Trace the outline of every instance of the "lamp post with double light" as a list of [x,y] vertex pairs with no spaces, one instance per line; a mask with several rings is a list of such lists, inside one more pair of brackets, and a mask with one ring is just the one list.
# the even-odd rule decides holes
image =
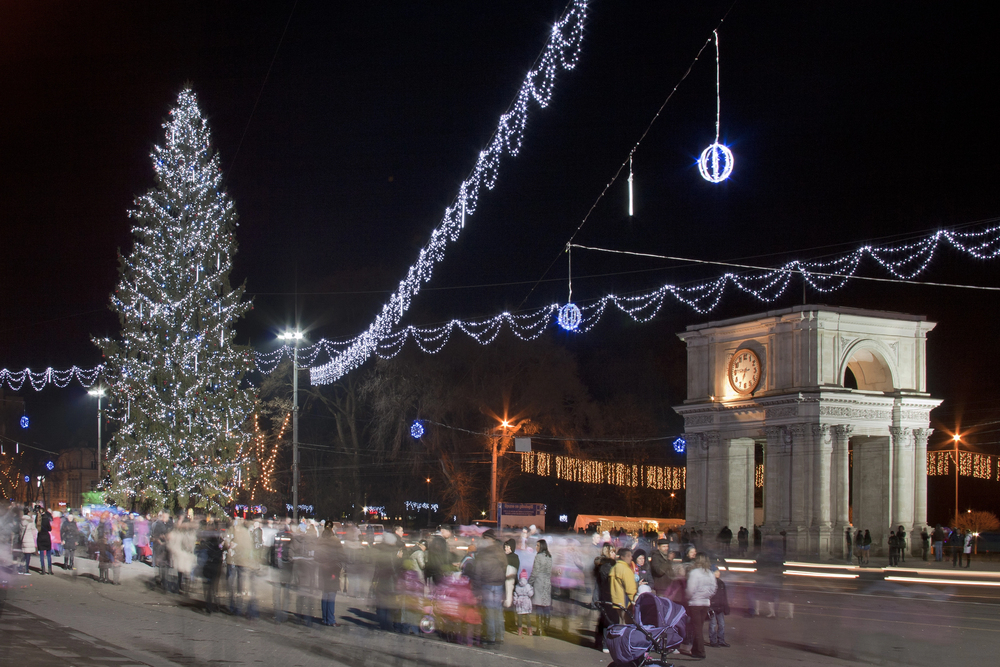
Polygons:
[[293,405],[292,409],[293,445],[292,477],[293,507],[293,522],[298,523],[298,504],[299,463],[298,442],[299,433],[298,420],[299,416],[298,399],[298,384],[297,380],[298,374],[297,353],[300,342],[304,337],[302,332],[298,330],[281,332],[278,338],[284,341],[291,341],[293,349]]
[[102,457],[101,452],[102,430],[102,400],[106,393],[105,387],[98,387],[88,389],[88,394],[97,398],[97,483],[99,488],[102,481]]

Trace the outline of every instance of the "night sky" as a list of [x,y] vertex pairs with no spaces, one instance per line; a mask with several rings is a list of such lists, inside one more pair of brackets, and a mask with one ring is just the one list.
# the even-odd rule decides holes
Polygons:
[[[0,205],[4,250],[0,276],[0,365],[10,368],[92,366],[100,359],[89,338],[118,330],[106,303],[117,279],[117,251],[131,248],[129,210],[134,197],[153,185],[150,148],[163,140],[161,125],[182,86],[192,84],[211,127],[240,220],[234,282],[245,281],[256,308],[238,329],[240,341],[273,350],[275,330],[292,321],[296,302],[311,339],[350,337],[365,328],[436,227],[565,6],[565,2],[300,2],[0,3]],[[996,193],[998,130],[988,92],[1000,72],[987,10],[941,3],[736,2],[721,28],[722,138],[737,155],[732,179],[716,186],[699,178],[694,158],[715,138],[715,51],[706,50],[635,154],[636,215],[626,216],[626,183],[615,183],[576,239],[582,244],[695,258],[771,264],[844,252],[867,242],[912,238],[936,229],[990,220],[1000,213]],[[560,75],[550,107],[531,110],[522,152],[503,163],[497,188],[481,195],[481,204],[406,321],[425,324],[565,301],[567,267],[562,248],[732,3],[728,2],[604,2],[592,2],[579,66]],[[999,382],[992,325],[1000,293],[860,282],[833,294],[806,293],[809,302],[914,312],[940,323],[929,339],[928,387],[946,403],[935,413],[941,428],[993,419]],[[651,348],[669,357],[684,353],[674,334],[690,324],[802,303],[801,282],[773,305],[731,292],[714,312],[703,316],[674,301],[649,325],[608,316],[593,333],[560,339],[584,358],[609,359],[616,369],[640,364]],[[720,270],[577,251],[573,254],[574,301],[716,275]],[[91,436],[94,406],[82,389],[22,391],[35,418],[34,440],[54,449]],[[943,252],[920,280],[998,286],[998,265]],[[993,435],[983,434],[973,448],[1000,454]],[[866,275],[887,275],[869,264]],[[590,373],[597,394],[601,375]]]

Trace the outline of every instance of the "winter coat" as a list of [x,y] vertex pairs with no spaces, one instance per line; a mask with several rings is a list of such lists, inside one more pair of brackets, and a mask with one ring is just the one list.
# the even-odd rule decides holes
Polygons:
[[650,573],[652,577],[651,583],[653,588],[658,594],[665,591],[669,588],[673,578],[673,563],[656,549],[653,553],[650,559]]
[[709,607],[712,596],[716,593],[717,588],[717,581],[714,575],[709,571],[699,567],[695,567],[688,573],[687,582],[687,597],[690,606]]
[[497,542],[490,540],[491,544],[477,551],[475,559],[475,570],[474,577],[479,587],[486,586],[503,586],[506,580],[507,560],[502,548]]
[[610,577],[611,601],[616,604],[625,606],[636,597],[637,588],[635,577],[630,565],[622,561],[618,561],[611,570]]
[[966,533],[964,543],[964,554],[971,554],[973,545],[973,537],[972,533]]
[[36,541],[38,533],[31,515],[24,515],[21,519],[20,530],[21,542],[21,552],[27,554],[33,554],[37,552]]
[[713,612],[728,615],[731,613],[725,583],[720,579],[716,579],[717,587],[716,591],[712,596],[710,602],[710,606]]
[[66,518],[61,522],[60,531],[61,540],[65,550],[71,551],[75,549],[79,540],[79,532],[75,522]]
[[505,597],[503,606],[507,608],[511,607],[513,603],[513,591],[517,581],[520,567],[519,557],[514,553],[506,554],[507,563],[505,585]]
[[521,577],[518,584],[514,587],[513,600],[514,608],[517,614],[530,614],[532,611],[532,597],[534,594],[534,590],[531,584],[529,584],[526,578]]
[[51,551],[52,547],[51,534],[51,522],[47,512],[41,515],[39,530],[37,532],[37,547],[39,551]]
[[533,564],[532,572],[529,579],[529,584],[534,588],[534,592],[532,600],[535,606],[547,607],[552,605],[551,595],[552,557],[547,554],[536,554]]

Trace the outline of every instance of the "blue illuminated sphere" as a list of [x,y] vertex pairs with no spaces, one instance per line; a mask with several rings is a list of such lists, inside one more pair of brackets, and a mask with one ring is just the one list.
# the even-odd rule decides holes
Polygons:
[[415,439],[419,439],[425,434],[425,430],[422,424],[419,420],[414,420],[411,426],[410,432],[411,436]]
[[728,178],[733,170],[734,158],[732,151],[727,147],[718,143],[713,143],[702,152],[698,162],[699,172],[704,179],[714,183],[718,183]]
[[679,437],[674,440],[673,445],[674,450],[678,453],[684,453],[686,450],[686,441],[683,437]]
[[577,330],[582,320],[582,314],[578,306],[572,303],[567,303],[558,310],[558,323],[561,328],[568,331],[573,331]]
[[25,415],[20,418],[20,427],[23,429],[27,429],[29,426],[29,418]]
[[25,483],[29,483],[30,481],[30,477],[29,475],[25,475],[24,478]]
[[55,466],[54,462],[50,461],[48,461],[45,465],[45,466],[49,471],[53,470]]

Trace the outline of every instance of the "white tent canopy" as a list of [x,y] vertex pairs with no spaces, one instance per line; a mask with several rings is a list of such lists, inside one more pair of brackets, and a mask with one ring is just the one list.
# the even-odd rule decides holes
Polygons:
[[631,532],[642,530],[655,530],[664,532],[669,529],[682,527],[685,523],[684,519],[675,519],[602,515],[588,515],[582,514],[577,516],[574,526],[574,530],[586,530],[595,523],[599,531],[623,528]]

